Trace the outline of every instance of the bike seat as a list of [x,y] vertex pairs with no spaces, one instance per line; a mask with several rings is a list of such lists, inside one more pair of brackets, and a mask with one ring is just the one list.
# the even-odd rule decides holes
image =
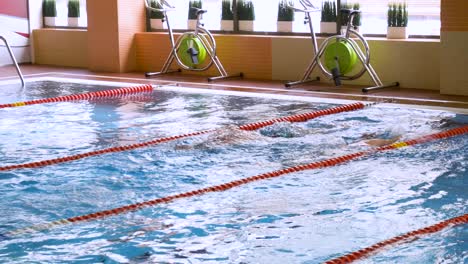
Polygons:
[[191,7],[192,10],[195,10],[196,17],[197,16],[201,14],[207,13],[207,10],[199,9],[201,8]]
[[357,14],[361,13],[361,10],[347,9],[342,8],[341,10],[340,8],[340,12],[344,14],[350,14],[348,15]]

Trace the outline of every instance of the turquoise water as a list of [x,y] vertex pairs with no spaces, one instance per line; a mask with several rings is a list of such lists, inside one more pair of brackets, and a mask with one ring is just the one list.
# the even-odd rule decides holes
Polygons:
[[[227,191],[207,194],[101,220],[56,227],[45,231],[15,236],[0,242],[0,263],[318,263],[407,232],[467,213],[468,197],[468,178],[467,165],[468,139],[467,135],[372,155],[335,167],[294,173],[277,178],[244,185]],[[468,123],[466,116],[441,111],[401,108],[382,105],[363,110],[323,117],[302,123],[281,123],[253,132],[232,131],[189,138],[131,151],[104,155],[48,167],[0,172],[0,233],[38,224],[113,208],[219,184],[287,167],[352,153],[370,148],[362,140],[362,135],[369,134],[388,139],[398,135],[405,140],[455,127],[460,123]],[[90,102],[69,102],[5,109],[0,109],[0,161],[3,166],[61,157],[119,145],[148,141],[156,138],[233,125],[239,125],[336,106],[297,98],[280,99],[261,97],[202,93],[167,87],[149,94],[110,99],[96,99]],[[366,259],[362,263],[466,263],[468,259],[468,229],[466,225],[449,229],[413,242],[392,247]],[[0,86],[0,104],[112,88],[103,85],[64,84],[48,81],[29,84],[25,91],[11,85]],[[457,121],[452,123],[439,122],[446,119]]]

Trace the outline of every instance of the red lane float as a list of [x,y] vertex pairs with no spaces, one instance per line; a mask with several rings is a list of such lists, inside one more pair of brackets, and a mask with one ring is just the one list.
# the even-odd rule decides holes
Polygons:
[[[139,148],[146,147],[179,139],[200,135],[217,131],[215,128],[211,130],[209,130],[162,138],[161,138],[146,142],[120,146],[94,151],[58,158],[34,162],[0,167],[0,171],[5,171],[24,168],[35,168],[53,165],[81,159],[89,157],[111,153],[133,150]],[[240,126],[239,128],[243,130],[255,130],[279,122],[303,122],[321,116],[335,114],[347,111],[352,111],[362,109],[369,105],[361,103],[354,103],[352,104],[344,105],[328,109],[311,112],[302,114],[279,118],[263,122],[259,122]]]
[[182,198],[187,198],[213,192],[219,192],[228,190],[235,187],[262,180],[279,177],[283,175],[301,171],[335,166],[343,163],[381,151],[391,150],[413,145],[460,135],[468,133],[468,125],[459,128],[453,129],[443,132],[433,134],[418,138],[408,141],[395,143],[384,147],[368,151],[363,151],[303,165],[300,165],[241,179],[218,185],[196,190],[137,203],[84,215],[69,218],[47,223],[37,225],[21,229],[11,231],[4,234],[3,237],[10,237],[16,235],[46,230],[56,226],[93,220],[138,210],[148,207],[170,202]]
[[325,264],[338,264],[351,263],[358,260],[365,258],[373,254],[377,251],[389,246],[404,242],[412,242],[418,239],[422,236],[438,232],[446,228],[464,224],[468,224],[468,214],[460,216],[446,220],[430,226],[413,231],[407,233],[378,243],[371,246],[345,255],[325,262]]
[[327,109],[311,112],[284,117],[274,119],[245,125],[239,126],[239,129],[248,131],[257,130],[264,127],[269,126],[275,123],[282,122],[303,122],[322,116],[337,114],[343,112],[353,111],[363,109],[368,105],[359,102],[357,103],[349,104]]
[[102,91],[90,92],[81,94],[77,94],[64,96],[49,98],[33,100],[31,101],[19,102],[8,104],[0,104],[0,108],[4,108],[17,107],[29,105],[49,103],[58,102],[75,101],[80,100],[88,100],[96,98],[105,97],[125,95],[146,92],[152,92],[153,90],[152,85],[147,84],[145,85],[141,85],[137,86],[120,88]]

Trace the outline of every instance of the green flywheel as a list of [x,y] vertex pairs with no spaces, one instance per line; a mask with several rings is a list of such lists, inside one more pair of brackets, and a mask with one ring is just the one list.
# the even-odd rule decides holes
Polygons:
[[357,61],[357,55],[350,44],[344,41],[337,40],[337,41],[328,44],[324,52],[324,57],[325,67],[330,71],[336,67],[336,60],[337,58],[341,76],[348,73],[353,69]]
[[191,68],[195,68],[204,62],[206,58],[207,52],[200,39],[187,34],[182,40],[177,53],[182,63]]

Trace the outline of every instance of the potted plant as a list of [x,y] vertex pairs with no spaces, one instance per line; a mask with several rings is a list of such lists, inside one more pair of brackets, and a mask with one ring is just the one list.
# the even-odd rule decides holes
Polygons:
[[253,31],[253,23],[255,19],[255,15],[254,6],[251,0],[238,0],[237,3],[237,11],[239,23],[239,30],[244,31]]
[[189,2],[188,21],[188,29],[193,30],[195,30],[197,23],[197,16],[196,11],[191,8],[193,7],[201,9],[202,7],[202,1],[200,0],[190,0]]
[[68,26],[71,27],[78,27],[79,23],[80,11],[80,4],[79,0],[69,0],[68,3]]
[[407,29],[408,21],[408,11],[406,2],[401,2],[397,3],[395,2],[388,5],[388,13],[387,22],[388,20],[387,38],[392,39],[404,39],[408,37]]
[[293,6],[293,2],[290,0],[280,0],[278,7],[277,32],[292,32],[293,23],[294,19],[294,11],[291,7]]
[[[164,27],[164,16],[163,12],[152,10],[150,10],[150,25],[151,29],[163,29]],[[161,4],[158,0],[151,0],[150,5],[150,7],[157,9],[161,9],[163,8]]]
[[[359,31],[359,27],[361,26],[361,14],[359,13],[355,15],[353,19],[353,28],[357,31]],[[349,22],[348,20],[349,18],[349,14],[343,14],[342,12],[341,17],[341,26],[343,30],[346,29],[347,26]],[[347,9],[360,10],[360,4],[358,3],[350,4],[352,3],[346,3],[342,5],[342,8]]]
[[[359,13],[355,15],[353,21],[353,25],[356,31],[359,31],[359,27],[362,25],[361,20],[361,13]],[[354,3],[353,5],[353,9],[356,10],[360,10],[360,4],[358,3]]]
[[321,16],[320,31],[322,33],[329,33],[333,34],[336,33],[337,29],[337,14],[336,3],[335,1],[325,0],[322,4]]
[[221,23],[221,30],[226,31],[233,31],[234,27],[233,20],[234,15],[232,9],[232,1],[230,0],[222,0],[222,4]]
[[42,11],[44,19],[44,24],[47,26],[55,26],[56,24],[57,9],[56,8],[56,1],[54,0],[43,0],[42,7]]

